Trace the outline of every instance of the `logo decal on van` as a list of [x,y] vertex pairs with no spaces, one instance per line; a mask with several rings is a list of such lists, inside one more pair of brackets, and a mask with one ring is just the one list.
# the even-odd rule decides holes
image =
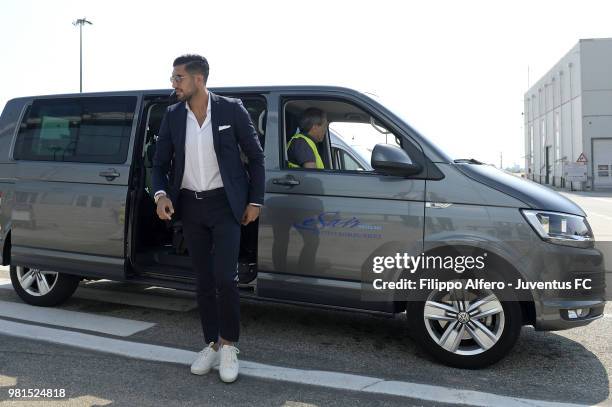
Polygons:
[[[323,212],[316,216],[307,218],[293,224],[296,229],[311,231],[317,234],[321,234],[336,235],[340,237],[371,238],[382,238],[382,234],[372,233],[364,233],[361,231],[378,231],[382,230],[382,226],[365,224],[360,221],[357,217],[353,216],[349,218],[342,218],[339,212]],[[339,229],[344,230],[352,230],[348,232],[339,231]]]

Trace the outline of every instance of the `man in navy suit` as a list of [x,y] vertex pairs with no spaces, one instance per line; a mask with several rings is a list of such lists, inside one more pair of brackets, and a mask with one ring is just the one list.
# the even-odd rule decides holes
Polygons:
[[[235,381],[238,374],[238,349],[233,345],[238,341],[240,312],[237,265],[240,242],[240,224],[245,225],[257,219],[263,202],[265,174],[263,152],[249,115],[240,100],[218,96],[206,88],[209,71],[208,61],[200,55],[184,55],[174,60],[171,81],[180,102],[169,106],[162,121],[153,162],[152,178],[159,219],[171,219],[174,213],[182,219],[184,236],[196,275],[196,290],[198,307],[207,346],[200,352],[191,367],[191,372],[200,375],[206,373],[218,363],[220,378],[227,383]],[[241,159],[240,150],[248,157],[248,173]],[[168,180],[171,159],[174,167],[173,180]]]

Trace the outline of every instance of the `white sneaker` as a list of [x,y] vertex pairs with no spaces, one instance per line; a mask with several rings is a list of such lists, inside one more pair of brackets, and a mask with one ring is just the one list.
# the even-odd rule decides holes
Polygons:
[[191,373],[198,375],[203,375],[209,372],[213,366],[219,365],[220,355],[221,352],[214,350],[213,345],[213,341],[209,345],[199,352],[198,356],[191,366]]
[[238,376],[239,366],[237,355],[238,355],[239,351],[235,346],[229,345],[222,345],[220,352],[220,360],[219,375],[222,381],[228,383],[234,382]]

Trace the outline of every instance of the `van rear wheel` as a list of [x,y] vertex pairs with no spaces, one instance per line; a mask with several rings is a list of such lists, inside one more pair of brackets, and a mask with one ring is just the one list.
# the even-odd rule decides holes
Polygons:
[[28,304],[40,306],[53,306],[58,305],[65,301],[72,296],[78,286],[80,279],[79,277],[39,268],[32,268],[21,266],[10,266],[10,276],[13,287],[21,299]]
[[444,364],[459,368],[476,369],[485,367],[497,362],[509,353],[519,336],[522,324],[522,316],[519,301],[501,301],[496,292],[489,290],[453,290],[447,291],[431,290],[425,301],[409,302],[407,308],[407,318],[415,340],[429,353]]

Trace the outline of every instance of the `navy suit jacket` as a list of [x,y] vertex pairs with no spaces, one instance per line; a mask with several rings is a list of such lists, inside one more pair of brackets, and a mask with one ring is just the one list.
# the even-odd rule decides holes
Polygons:
[[[214,147],[219,167],[220,174],[229,203],[235,218],[240,222],[248,203],[263,204],[265,179],[264,156],[257,134],[247,111],[239,99],[225,98],[210,92],[211,112],[211,121]],[[180,219],[179,193],[185,167],[185,146],[187,110],[183,101],[168,107],[161,124],[153,160],[152,181],[154,192],[164,190],[173,203],[176,217]],[[248,159],[247,169],[241,159],[240,148]],[[172,180],[169,173],[171,160],[173,163]],[[219,132],[219,126],[232,126]]]

